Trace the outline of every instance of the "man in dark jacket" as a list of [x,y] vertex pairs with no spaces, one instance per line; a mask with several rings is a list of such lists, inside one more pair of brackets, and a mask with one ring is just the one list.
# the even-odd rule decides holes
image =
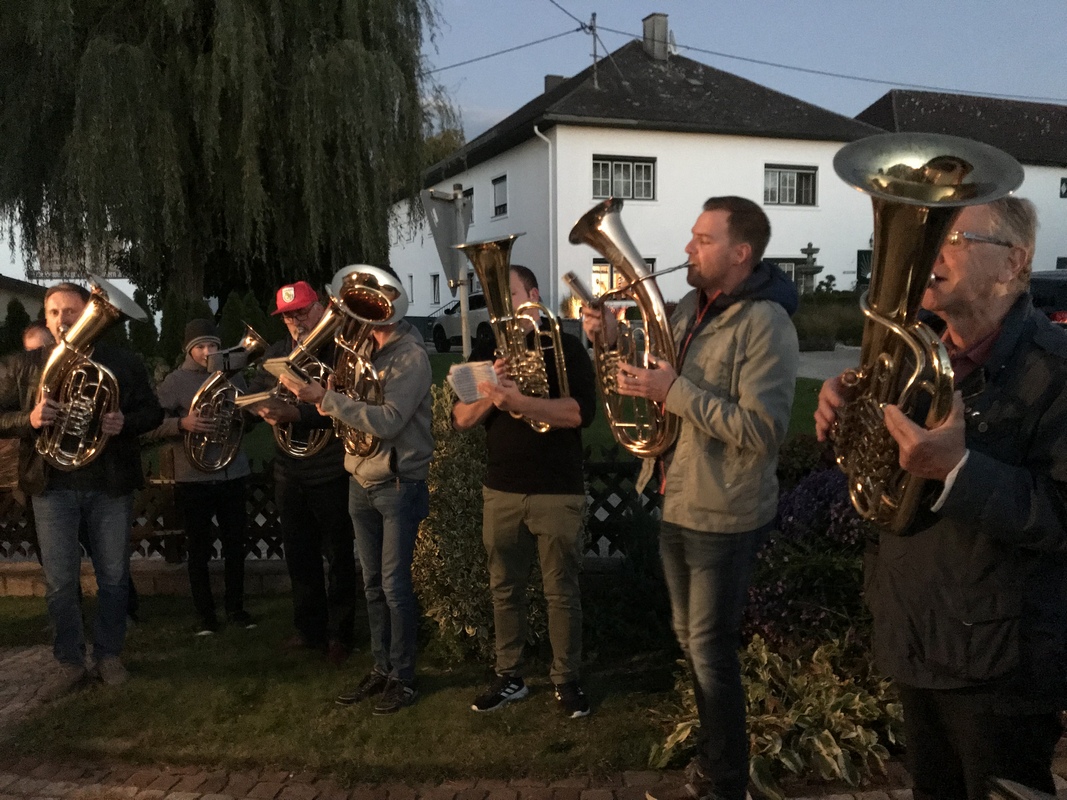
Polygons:
[[[903,701],[908,758],[916,798],[975,800],[986,797],[990,777],[1006,778],[1050,794],[1056,791],[1051,772],[1052,751],[1062,731],[1058,711],[1063,708],[1067,625],[1067,335],[1034,309],[1028,289],[1037,223],[1031,202],[1010,197],[985,205],[964,207],[941,249],[922,306],[934,314],[953,367],[956,392],[952,410],[943,424],[929,431],[913,423],[894,405],[885,407],[885,425],[899,446],[901,468],[915,477],[932,481],[929,500],[902,536],[883,533],[867,558],[866,598],[874,617],[876,658],[880,669],[895,680]],[[818,437],[827,439],[847,396],[839,377],[824,383],[816,416]]]
[[[79,596],[81,549],[77,538],[83,521],[92,545],[92,560],[97,579],[98,599],[93,645],[94,675],[110,685],[121,684],[128,675],[119,657],[125,639],[129,574],[128,549],[134,491],[144,485],[138,436],[159,425],[163,416],[141,361],[129,351],[103,344],[95,345],[91,358],[112,371],[118,383],[119,410],[102,415],[101,428],[110,437],[97,458],[73,472],[56,469],[38,454],[34,446],[43,429],[52,425],[63,411],[53,398],[36,399],[41,373],[53,348],[47,347],[10,356],[0,362],[0,434],[21,436],[19,486],[32,500],[46,586],[46,600],[54,631],[54,656],[61,666],[56,691],[74,686],[86,676],[86,655]],[[45,293],[44,308],[47,327],[57,341],[78,319],[88,304],[89,292],[74,283],[60,283]]]
[[[278,447],[274,461],[275,497],[280,517],[286,557],[292,588],[296,633],[282,645],[287,649],[310,649],[324,651],[332,663],[339,665],[345,661],[353,646],[356,590],[356,572],[352,524],[348,512],[349,480],[344,465],[344,446],[333,434],[331,418],[320,415],[313,405],[292,400],[291,404],[276,400],[254,406],[255,412],[278,430],[286,430],[290,442],[306,442],[315,435],[325,436],[326,446],[311,456],[295,457],[291,448]],[[322,319],[325,310],[313,288],[303,280],[278,289],[274,314],[281,315],[290,335],[270,346],[265,359],[288,356]],[[250,391],[254,393],[273,388],[278,380],[261,367],[251,382]],[[332,363],[332,344],[316,355],[327,364]],[[323,555],[328,563],[328,584],[323,575]]]

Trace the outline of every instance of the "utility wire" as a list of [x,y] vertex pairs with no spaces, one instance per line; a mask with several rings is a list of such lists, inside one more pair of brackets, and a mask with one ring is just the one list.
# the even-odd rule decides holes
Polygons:
[[471,64],[523,49],[579,32],[580,32],[588,27],[583,23],[579,28],[572,29],[540,39],[470,59],[442,67],[424,71],[420,74],[429,75]]

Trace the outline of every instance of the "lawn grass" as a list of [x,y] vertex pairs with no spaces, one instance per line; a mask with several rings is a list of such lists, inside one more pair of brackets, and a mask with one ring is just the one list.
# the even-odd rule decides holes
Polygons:
[[[253,598],[249,606],[262,622],[256,630],[226,629],[214,637],[192,636],[193,611],[187,598],[145,597],[142,604],[144,622],[130,633],[124,658],[134,678],[120,689],[95,685],[47,706],[16,728],[10,744],[16,752],[56,758],[118,759],[130,763],[155,763],[225,768],[266,768],[331,774],[342,782],[433,782],[450,779],[599,775],[645,768],[650,747],[662,739],[667,726],[660,715],[670,701],[674,653],[667,651],[639,654],[593,653],[583,682],[595,713],[584,720],[565,719],[556,709],[544,662],[535,659],[526,675],[532,691],[528,700],[486,715],[470,711],[470,702],[485,687],[486,665],[472,663],[450,668],[426,653],[419,664],[420,701],[393,717],[372,716],[369,704],[344,708],[333,703],[334,695],[358,680],[372,666],[365,639],[344,669],[333,668],[318,654],[282,653],[277,645],[290,631],[291,602],[287,597]],[[44,636],[43,601],[0,598],[0,641],[7,646],[36,643]],[[356,631],[367,631],[361,619]]]

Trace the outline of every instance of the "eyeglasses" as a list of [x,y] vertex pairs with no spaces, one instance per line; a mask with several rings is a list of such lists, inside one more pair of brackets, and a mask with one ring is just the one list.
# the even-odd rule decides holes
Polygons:
[[1005,240],[965,231],[953,231],[948,234],[945,241],[948,245],[955,246],[959,246],[963,244],[964,240],[976,242],[985,243],[1011,248],[1015,246],[1012,242]]
[[305,321],[308,317],[312,310],[312,306],[308,305],[302,309],[291,311],[286,311],[281,313],[282,319],[290,319],[301,322]]

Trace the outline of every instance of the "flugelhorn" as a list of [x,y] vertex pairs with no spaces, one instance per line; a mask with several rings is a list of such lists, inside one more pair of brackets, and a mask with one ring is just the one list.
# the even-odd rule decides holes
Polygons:
[[93,343],[124,314],[135,320],[144,321],[148,316],[135,302],[102,278],[91,276],[92,291],[83,311],[75,323],[61,335],[42,371],[38,387],[37,402],[48,397],[58,404],[56,420],[41,429],[35,448],[49,464],[58,469],[68,471],[86,466],[99,455],[109,438],[102,430],[103,416],[119,409],[119,389],[117,379],[108,368],[92,360]]
[[[600,333],[593,337],[595,370],[610,428],[614,437],[623,448],[641,458],[656,457],[668,449],[678,437],[679,420],[659,404],[645,398],[623,396],[617,391],[617,375],[620,362],[648,369],[651,357],[677,368],[677,352],[662,296],[653,279],[657,276],[646,272],[644,260],[634,246],[621,222],[622,199],[608,198],[584,214],[572,228],[569,237],[570,244],[587,244],[599,252],[626,281],[623,285],[595,299],[576,275],[569,273],[563,279],[586,305],[601,305],[608,300],[633,300],[643,319],[643,328],[632,327],[627,320],[620,321],[617,341],[609,347]],[[687,262],[657,274],[661,274],[687,267]]]
[[244,413],[235,405],[239,392],[230,379],[258,358],[267,348],[267,342],[250,326],[246,324],[245,334],[236,346],[213,354],[226,367],[214,371],[195,394],[190,404],[189,415],[211,421],[212,429],[206,432],[185,432],[184,449],[192,465],[203,472],[211,473],[223,470],[231,463],[239,451],[244,431]]
[[[389,325],[403,318],[408,308],[408,299],[400,283],[387,271],[372,265],[349,265],[335,274],[328,291],[330,302],[344,312],[346,320],[335,340],[337,347],[333,378],[334,390],[352,398],[380,406],[383,400],[383,393],[378,374],[369,357],[367,344],[375,327]],[[333,427],[349,455],[363,457],[373,456],[380,444],[379,438],[370,432],[361,431],[335,418]]]
[[894,403],[916,423],[931,429],[944,421],[952,407],[953,373],[945,348],[935,333],[916,318],[942,243],[961,207],[991,202],[1014,191],[1023,182],[1023,169],[1010,155],[985,144],[947,135],[902,133],[872,136],[844,146],[834,157],[834,169],[845,182],[872,197],[874,217],[873,250],[869,290],[860,301],[865,318],[860,366],[842,376],[848,400],[838,414],[834,437],[837,462],[847,476],[852,503],[861,516],[896,534],[904,531],[917,513],[926,481],[900,469],[897,444],[884,426],[883,407]]
[[[465,254],[474,268],[482,286],[497,346],[495,356],[507,360],[509,374],[523,395],[548,399],[550,392],[545,351],[551,349],[554,359],[560,397],[569,397],[569,390],[559,322],[556,316],[542,303],[526,302],[515,308],[512,303],[510,285],[510,251],[519,234],[513,234],[502,238],[462,244],[455,247]],[[533,430],[543,433],[551,430],[551,425],[512,412],[512,417],[524,419]],[[547,331],[540,331],[535,311],[547,322]],[[527,344],[527,332],[524,321],[533,328],[532,345]]]

